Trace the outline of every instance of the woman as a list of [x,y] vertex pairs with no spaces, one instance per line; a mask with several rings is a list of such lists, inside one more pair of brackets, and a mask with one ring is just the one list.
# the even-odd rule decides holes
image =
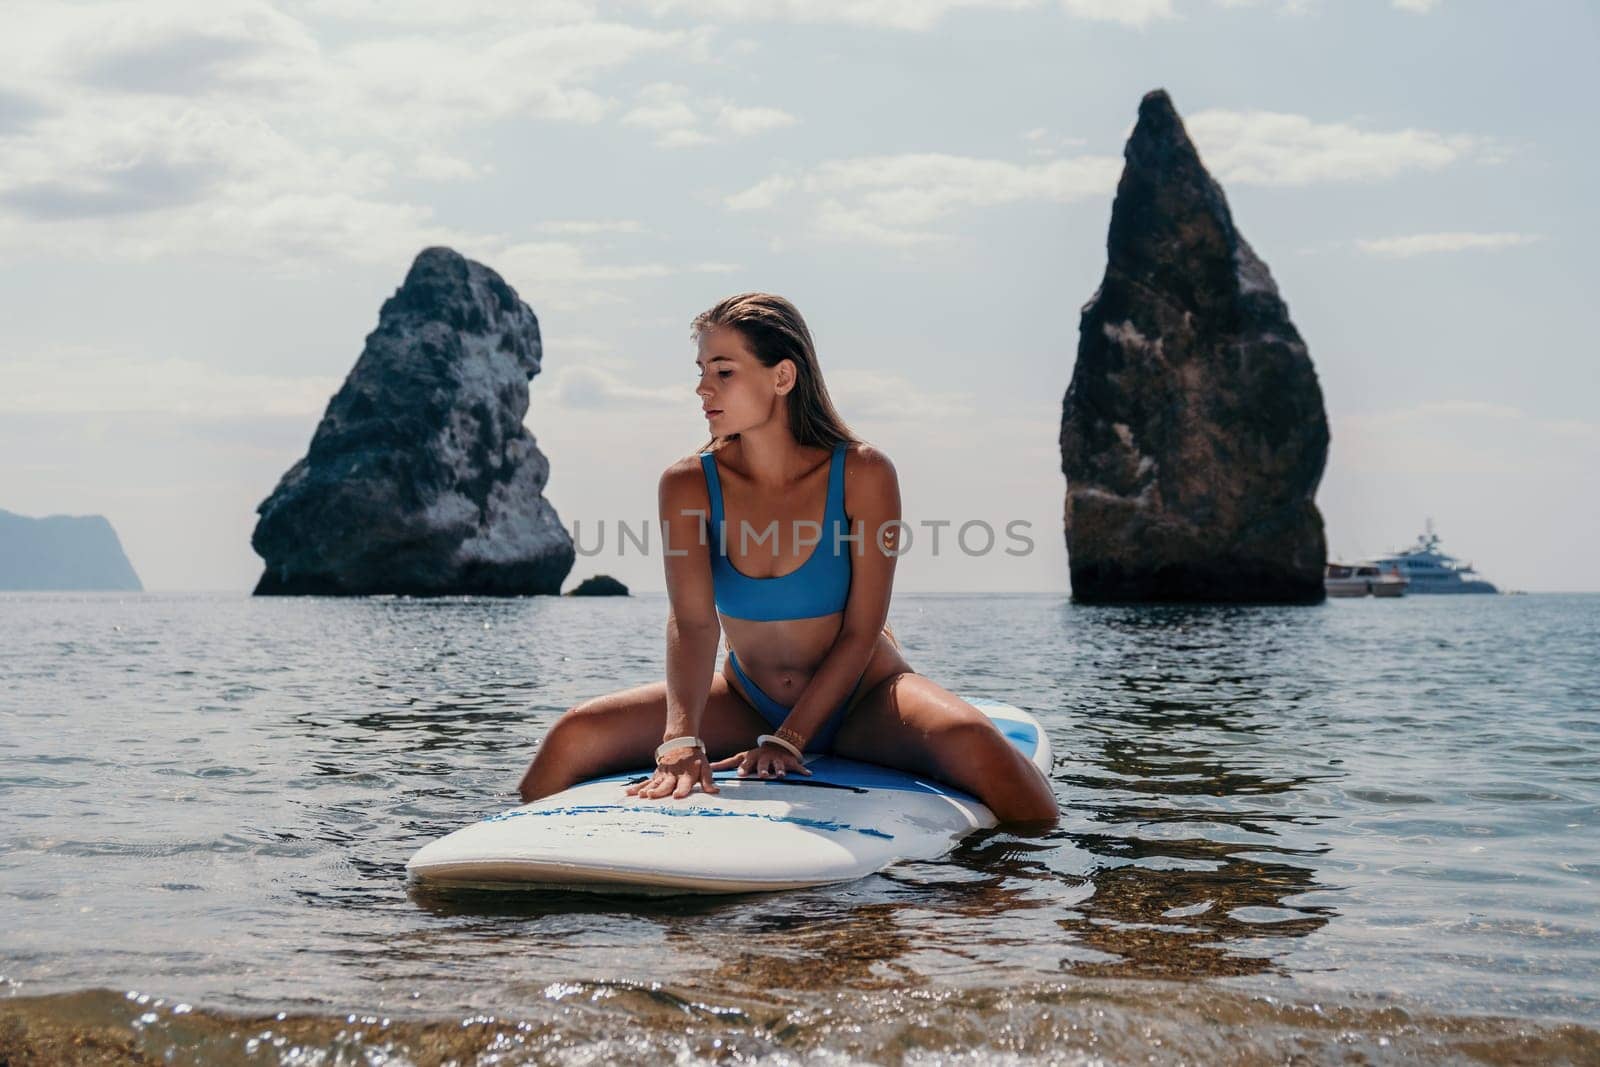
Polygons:
[[[584,779],[656,762],[655,773],[625,792],[644,798],[684,798],[695,789],[718,793],[711,772],[737,766],[741,775],[807,774],[799,754],[818,750],[936,778],[978,796],[1003,823],[1054,824],[1059,812],[1049,782],[977,709],[911,669],[886,624],[901,529],[897,475],[887,456],[853,437],[831,404],[808,329],[792,303],[772,294],[748,293],[728,298],[694,319],[698,392],[713,437],[702,452],[674,463],[660,478],[659,495],[668,595],[666,680],[588,700],[563,714],[545,737],[518,788],[524,802],[552,794]],[[728,637],[724,670],[714,671],[720,633]]]

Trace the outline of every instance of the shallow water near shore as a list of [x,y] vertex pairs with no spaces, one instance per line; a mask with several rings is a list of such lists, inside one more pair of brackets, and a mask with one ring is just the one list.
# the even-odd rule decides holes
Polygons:
[[845,1062],[1347,1061],[1398,1056],[1472,1062],[1591,1062],[1600,1055],[1600,839],[1600,595],[1337,601],[1313,608],[1082,607],[1059,596],[897,596],[890,618],[917,670],[965,696],[1004,699],[1032,711],[1051,733],[1063,823],[1046,837],[976,834],[942,862],[904,865],[848,885],[785,894],[643,901],[553,893],[430,895],[406,886],[402,864],[423,843],[515,801],[512,789],[545,725],[579,699],[661,677],[665,599],[255,599],[241,595],[0,595],[0,1051],[196,1062],[592,1062],[650,1057]]

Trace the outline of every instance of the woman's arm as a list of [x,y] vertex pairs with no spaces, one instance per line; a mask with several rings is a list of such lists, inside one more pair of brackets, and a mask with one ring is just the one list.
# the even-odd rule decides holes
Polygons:
[[[721,626],[715,608],[708,544],[702,524],[709,517],[709,496],[697,455],[675,464],[662,474],[657,493],[669,611],[666,628],[667,715],[662,741],[698,734],[714,671]],[[641,797],[687,796],[697,783],[708,793],[717,792],[704,750],[683,748],[665,753],[650,781],[626,790]]]
[[709,522],[709,499],[702,470],[695,456],[690,468],[679,462],[662,474],[658,494],[666,584],[669,601],[666,672],[668,707],[664,739],[697,734],[709,692],[721,631],[715,606],[708,544],[703,524]]
[[[851,583],[840,633],[785,720],[784,726],[809,741],[846,697],[864,672],[888,617],[895,566],[901,547],[901,503],[896,469],[884,453],[866,444],[846,453],[845,479],[847,512],[852,522],[851,534],[861,534],[861,540],[843,545],[851,552]],[[818,548],[832,550],[826,539]]]

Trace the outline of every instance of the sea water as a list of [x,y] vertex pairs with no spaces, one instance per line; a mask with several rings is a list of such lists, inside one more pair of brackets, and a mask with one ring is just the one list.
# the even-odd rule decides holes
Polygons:
[[1600,1060],[1600,595],[1335,600],[1317,607],[1090,607],[1053,595],[897,595],[890,616],[914,669],[962,696],[1007,700],[1034,713],[1051,734],[1062,823],[1048,835],[975,834],[944,861],[903,865],[848,885],[769,895],[644,901],[557,893],[434,896],[408,886],[402,864],[419,845],[516,802],[514,787],[545,727],[577,701],[663,676],[665,598],[262,599],[230,594],[0,594],[0,1050],[67,1059],[86,1047],[177,1062],[466,1063],[765,1060],[775,1062],[1329,1062],[1396,1057],[1487,1062]]

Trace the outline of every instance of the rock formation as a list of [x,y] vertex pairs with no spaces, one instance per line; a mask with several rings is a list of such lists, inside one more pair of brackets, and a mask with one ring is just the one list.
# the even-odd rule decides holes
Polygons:
[[36,519],[0,509],[0,590],[141,591],[142,586],[109,521],[101,516],[49,516]]
[[1321,391],[1307,350],[1267,269],[1235,227],[1222,190],[1204,168],[1166,92],[1157,89],[1142,100],[1113,207],[1108,240],[1108,264],[1100,288],[1081,310],[1078,357],[1064,401],[1060,443],[1066,484],[1065,527],[1073,597],[1083,601],[1198,601],[1313,602],[1323,599],[1324,533],[1313,498],[1324,467],[1329,438]]
[[267,563],[256,594],[557,594],[576,557],[571,540],[543,493],[550,467],[523,423],[529,400],[528,383],[540,370],[542,348],[536,315],[493,270],[438,246],[419,253],[400,288],[381,307],[378,325],[342,386],[330,402],[305,457],[293,465],[261,506],[251,545]]
[[601,574],[590,577],[584,580],[567,595],[572,596],[626,596],[630,594],[624,583],[608,575]]

